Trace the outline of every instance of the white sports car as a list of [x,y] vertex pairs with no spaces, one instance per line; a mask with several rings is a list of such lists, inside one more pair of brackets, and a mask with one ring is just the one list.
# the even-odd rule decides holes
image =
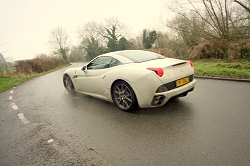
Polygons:
[[112,52],[97,56],[85,66],[78,68],[70,68],[66,70],[63,76],[63,82],[66,89],[70,94],[74,94],[77,92],[96,97],[112,102],[124,111],[131,112],[135,111],[138,106],[141,108],[158,107],[164,105],[171,97],[185,96],[194,89],[196,81],[194,78],[194,68],[191,61],[187,61],[165,57],[159,54],[147,51],[137,50],[127,50],[123,51]]

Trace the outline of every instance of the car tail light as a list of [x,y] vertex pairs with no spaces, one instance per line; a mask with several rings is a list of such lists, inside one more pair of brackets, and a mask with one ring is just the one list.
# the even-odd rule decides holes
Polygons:
[[191,61],[189,62],[191,67],[194,67],[193,62]]
[[162,68],[146,68],[149,70],[153,71],[160,77],[162,77],[164,74],[164,72]]

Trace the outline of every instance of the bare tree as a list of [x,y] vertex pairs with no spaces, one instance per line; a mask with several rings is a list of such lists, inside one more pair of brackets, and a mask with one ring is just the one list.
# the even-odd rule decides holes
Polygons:
[[59,54],[63,59],[67,59],[67,53],[69,49],[69,39],[68,35],[64,29],[60,27],[55,28],[53,31],[52,30],[49,38],[49,43],[51,48],[55,54]]
[[[250,13],[249,0],[246,1],[245,3],[238,0],[235,0],[233,1],[237,3],[242,7],[249,13]],[[246,5],[248,2],[248,6]]]
[[136,49],[143,49],[143,45],[142,40],[143,32],[140,32],[142,33],[136,36],[135,37],[134,41],[135,45],[134,43]]
[[111,17],[111,18],[105,20],[104,23],[98,23],[94,21],[89,22],[78,28],[78,32],[80,40],[82,41],[83,39],[85,40],[86,38],[89,39],[93,38],[94,40],[98,41],[99,45],[106,45],[109,39],[111,38],[116,40],[120,37],[129,35],[129,31],[128,29],[123,23],[119,22],[117,18],[115,18]]
[[117,18],[113,17],[110,18],[105,20],[105,22],[102,26],[102,31],[100,32],[103,37],[107,39],[113,38],[111,39],[118,40],[119,38],[120,37],[125,36],[129,37],[130,32],[129,31],[126,25],[118,20]]
[[175,30],[177,33],[177,40],[183,41],[187,46],[192,47],[193,47],[202,41],[203,38],[209,34],[205,33],[201,33],[204,32],[205,26],[204,21],[198,19],[194,13],[191,13],[190,12],[188,20],[187,17],[188,17],[187,14],[177,15],[175,16],[173,20],[168,23],[168,26]]
[[80,62],[80,61],[82,62],[86,60],[86,54],[84,50],[79,47],[75,46],[73,46],[70,50],[69,56],[68,58],[70,62]]
[[0,52],[0,66],[4,65],[6,62],[6,60],[2,54]]
[[185,23],[185,25],[188,29],[183,27],[181,24],[175,25],[170,22],[167,25],[168,27],[176,29],[180,33],[184,34],[191,29],[195,32],[199,34],[198,36],[206,39],[216,38],[217,39],[230,39],[249,38],[249,29],[250,25],[249,20],[249,14],[247,15],[243,11],[237,10],[232,1],[224,0],[188,0],[184,2],[185,1],[177,2],[176,0],[174,5],[169,5],[169,9],[178,14],[182,19]]
[[166,48],[168,46],[169,38],[168,34],[166,33],[158,32],[157,34],[157,38],[155,44],[155,48]]
[[87,54],[87,60],[92,59],[97,56],[105,52],[103,46],[106,45],[106,41],[105,40],[101,34],[102,29],[102,25],[99,23],[92,21],[85,24],[84,25],[84,26],[78,28],[78,33],[80,41],[79,49],[84,49]]
[[[106,19],[104,23],[98,23],[93,21],[88,23],[84,24],[84,26],[78,28],[78,32],[80,40],[81,40],[80,47],[84,49],[87,53],[90,58],[92,58],[102,53],[106,53],[108,51],[114,51],[122,49],[125,49],[131,45],[125,37],[123,37],[130,33],[127,32],[129,32],[127,28],[124,24],[119,22],[117,18],[109,18],[111,19]],[[121,41],[119,40],[122,39]]]
[[104,33],[102,31],[102,24],[98,23],[94,21],[90,21],[92,22],[89,22],[85,24],[81,27],[78,28],[78,34],[79,38],[81,41],[82,43],[82,40],[89,39],[93,38],[94,39],[100,43],[100,44],[104,44],[105,42],[102,35],[100,34]]

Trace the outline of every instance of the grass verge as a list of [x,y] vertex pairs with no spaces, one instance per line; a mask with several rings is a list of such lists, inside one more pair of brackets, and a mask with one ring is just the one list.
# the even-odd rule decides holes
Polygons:
[[41,76],[46,74],[60,69],[69,66],[67,65],[63,66],[62,66],[52,70],[50,70],[46,72],[33,74],[32,75],[17,77],[4,77],[0,76],[0,92],[6,91],[7,90],[15,86],[19,85],[24,82],[32,78]]
[[246,79],[250,79],[250,62],[221,62],[207,61],[203,61],[199,60],[201,61],[196,61],[194,62],[195,70],[195,75],[200,76],[207,76],[214,77],[229,78]]

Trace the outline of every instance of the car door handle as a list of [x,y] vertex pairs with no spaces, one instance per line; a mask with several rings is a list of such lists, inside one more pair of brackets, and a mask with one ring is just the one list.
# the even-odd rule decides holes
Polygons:
[[74,75],[73,78],[77,78],[77,75]]

